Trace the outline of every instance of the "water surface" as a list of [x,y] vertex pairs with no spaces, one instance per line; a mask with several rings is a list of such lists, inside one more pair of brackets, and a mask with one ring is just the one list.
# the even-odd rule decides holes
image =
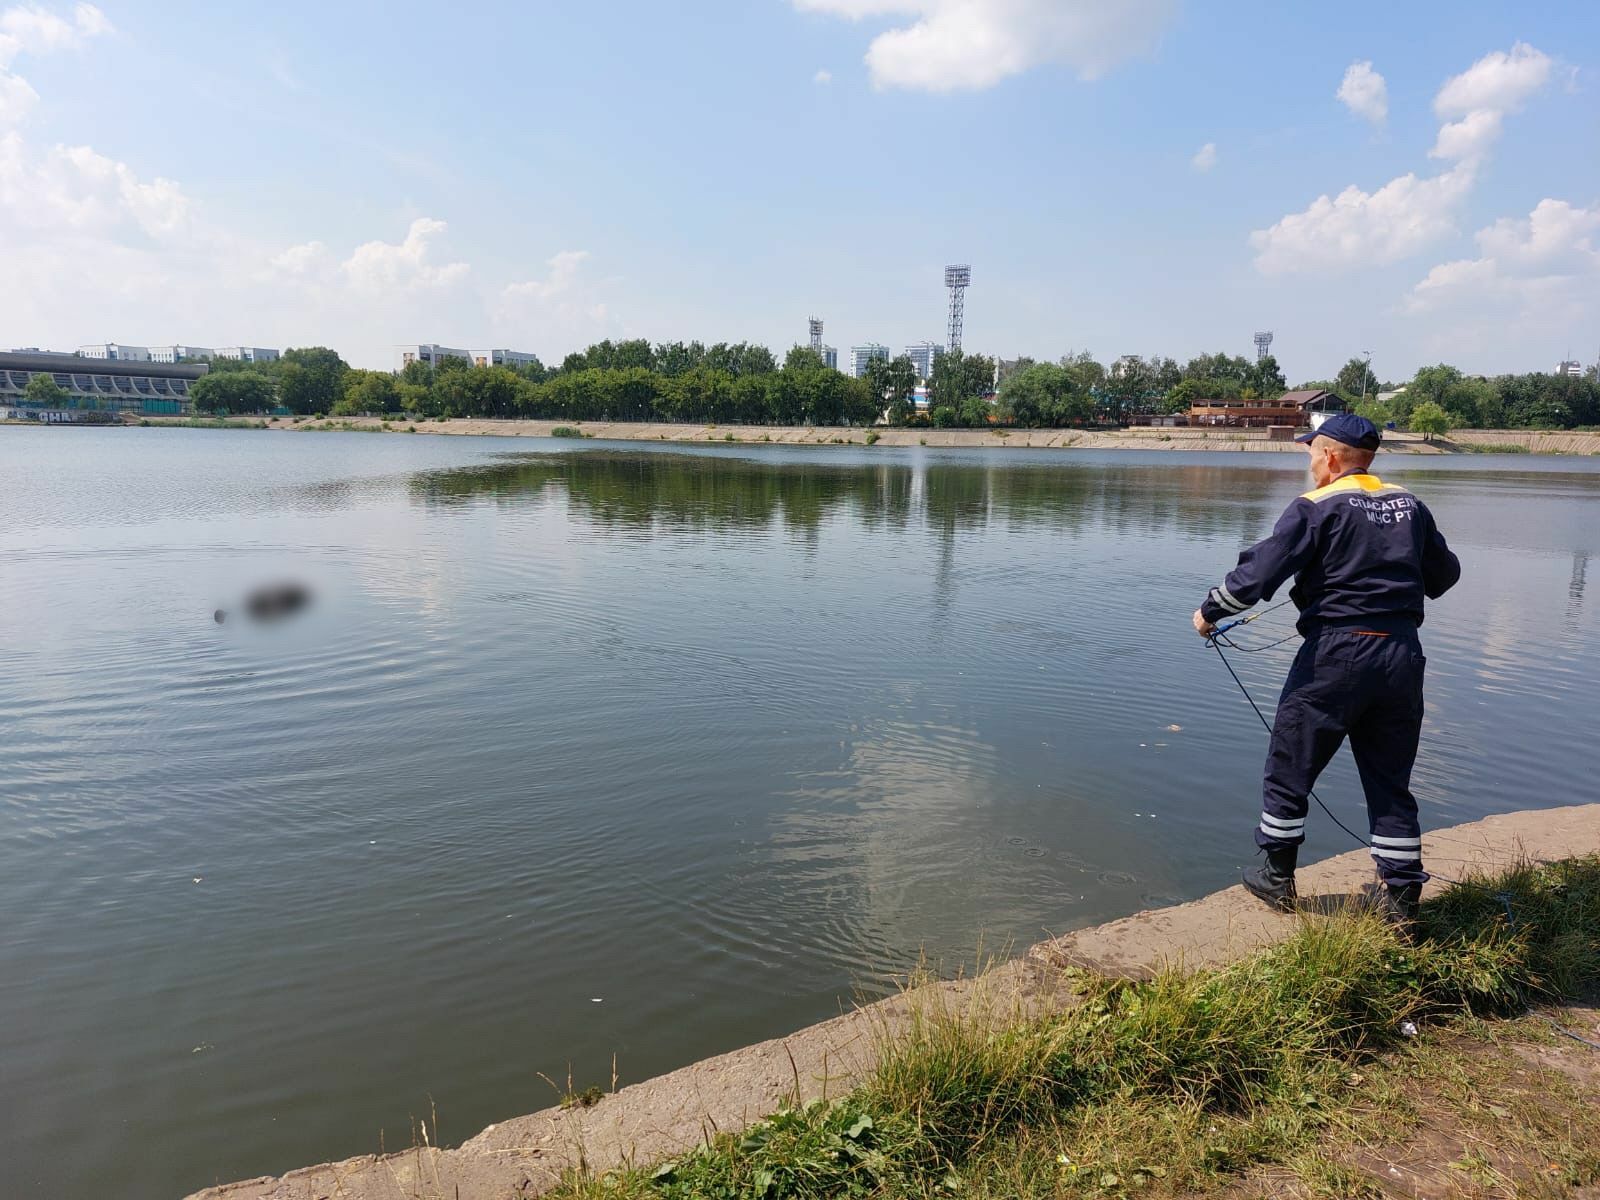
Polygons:
[[[411,1142],[411,1119],[437,1113],[446,1142],[554,1100],[546,1081],[628,1082],[822,1018],[925,954],[946,963],[1226,886],[1250,856],[1264,734],[1187,620],[1204,591],[1307,482],[1292,455],[763,448],[676,449],[465,438],[167,430],[2,430],[0,449],[0,1194],[149,1197]],[[1416,783],[1428,826],[1595,798],[1591,750],[1576,733],[1600,701],[1597,623],[1585,576],[1600,542],[1600,472],[1586,459],[1397,460],[1383,469],[1427,499],[1464,562],[1465,579],[1428,620],[1430,711]],[[306,619],[272,632],[210,618],[248,583],[290,574],[316,581],[320,601]],[[1292,644],[1238,660],[1264,702],[1281,679]],[[1348,820],[1361,820],[1355,772],[1341,757],[1321,791]],[[1348,850],[1344,836],[1313,812],[1309,855]],[[1281,613],[1251,627],[1258,646],[1293,632]]]

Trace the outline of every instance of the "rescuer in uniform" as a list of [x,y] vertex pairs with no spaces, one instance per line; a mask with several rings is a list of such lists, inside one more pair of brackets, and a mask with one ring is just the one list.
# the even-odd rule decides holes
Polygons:
[[1461,567],[1424,504],[1404,488],[1384,482],[1368,471],[1382,438],[1371,421],[1349,413],[1331,415],[1319,429],[1295,439],[1307,447],[1315,488],[1290,504],[1268,538],[1245,550],[1222,584],[1212,589],[1193,618],[1195,630],[1209,639],[1219,622],[1242,614],[1294,577],[1290,596],[1299,610],[1297,627],[1304,639],[1278,702],[1264,776],[1263,810],[1255,836],[1266,862],[1243,873],[1246,889],[1282,912],[1292,910],[1296,896],[1294,874],[1308,810],[1308,792],[1348,736],[1368,806],[1371,848],[1380,885],[1375,890],[1384,915],[1402,922],[1414,918],[1424,881],[1418,806],[1409,786],[1423,718],[1424,658],[1417,631],[1424,618],[1424,599],[1437,599],[1458,581]]

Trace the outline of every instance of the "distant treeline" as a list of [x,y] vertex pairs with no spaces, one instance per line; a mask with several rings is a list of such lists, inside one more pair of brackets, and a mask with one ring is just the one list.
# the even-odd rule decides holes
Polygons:
[[[874,360],[861,379],[828,368],[815,352],[797,345],[779,364],[769,349],[751,344],[651,343],[641,340],[599,343],[551,368],[537,362],[515,367],[478,367],[459,359],[410,364],[399,374],[350,368],[332,349],[290,349],[274,364],[220,361],[191,391],[198,410],[219,413],[259,413],[281,407],[297,414],[523,418],[571,421],[640,421],[765,425],[930,424],[939,428],[999,423],[1034,427],[1115,425],[1139,414],[1184,412],[1196,399],[1273,398],[1288,389],[1276,360],[1205,353],[1181,365],[1171,358],[1126,356],[1106,366],[1084,352],[1050,363],[1024,359],[1001,363],[982,355],[947,354],[937,359],[931,380],[918,381],[910,359]],[[1300,384],[1334,390],[1375,421],[1407,426],[1422,406],[1418,427],[1559,428],[1600,425],[1600,386],[1592,369],[1582,378],[1539,373],[1473,378],[1448,365],[1423,368],[1406,384],[1380,383],[1365,360],[1353,357],[1333,379]],[[929,408],[919,413],[913,400],[920,381],[927,385]],[[1399,392],[1381,403],[1378,394]]]

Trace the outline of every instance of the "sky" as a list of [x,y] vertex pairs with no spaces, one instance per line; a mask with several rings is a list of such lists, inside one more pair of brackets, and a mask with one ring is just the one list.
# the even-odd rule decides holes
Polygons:
[[403,342],[532,350],[551,362],[602,337],[763,342],[781,353],[821,317],[832,345],[945,341],[944,264],[971,263],[965,349],[1004,356],[1253,354],[1253,332],[1266,329],[1290,382],[1330,377],[1350,356],[1370,351],[1378,378],[1399,380],[1438,360],[1481,373],[1552,370],[1560,359],[1600,357],[1600,5],[1578,0],[1521,5],[1464,0],[1303,5],[1187,0],[536,0],[452,6],[349,0],[242,5],[144,0],[4,6],[0,3],[0,345],[75,350],[80,344],[333,345],[355,366],[391,368]]

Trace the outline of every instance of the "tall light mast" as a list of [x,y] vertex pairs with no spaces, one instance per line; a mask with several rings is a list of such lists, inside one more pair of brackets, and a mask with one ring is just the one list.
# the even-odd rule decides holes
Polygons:
[[964,295],[971,282],[971,269],[969,265],[948,265],[945,270],[945,285],[950,291],[950,301],[947,343],[950,354],[960,352],[962,347],[964,316]]

